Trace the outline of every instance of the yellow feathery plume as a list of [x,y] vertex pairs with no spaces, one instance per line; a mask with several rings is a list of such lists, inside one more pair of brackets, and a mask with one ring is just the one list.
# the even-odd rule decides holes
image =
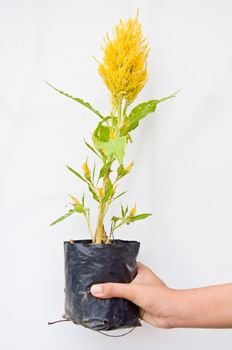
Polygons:
[[131,104],[144,86],[148,78],[147,68],[147,64],[146,60],[150,49],[145,38],[143,36],[141,25],[138,21],[138,12],[135,18],[130,18],[126,21],[122,21],[121,18],[119,24],[114,26],[114,36],[112,40],[109,37],[108,33],[106,33],[106,38],[104,38],[105,46],[102,50],[104,51],[103,62],[99,64],[98,71],[104,82],[111,93],[111,101],[114,108],[117,109],[125,98],[125,100],[127,105]]

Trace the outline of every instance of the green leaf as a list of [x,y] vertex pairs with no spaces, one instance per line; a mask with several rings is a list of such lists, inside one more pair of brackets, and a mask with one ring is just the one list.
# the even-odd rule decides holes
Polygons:
[[83,181],[87,183],[88,185],[89,183],[86,179],[73,169],[69,166],[66,166],[68,170],[72,172],[73,173]]
[[115,126],[117,126],[118,122],[118,117],[114,116],[111,117],[112,121],[112,124]]
[[109,138],[110,130],[109,126],[103,125],[102,123],[104,122],[99,122],[97,127],[94,132],[94,136],[98,141],[102,141],[105,142],[109,141]]
[[123,218],[125,216],[125,212],[123,206],[121,204],[121,214]]
[[175,97],[175,96],[177,92],[169,96],[162,98],[159,100],[151,100],[140,104],[133,108],[127,118],[125,118],[125,121],[123,125],[120,130],[120,136],[125,135],[129,132],[135,129],[139,124],[140,120],[144,118],[150,113],[154,112],[156,109],[158,103],[163,102],[171,98]]
[[99,129],[99,140],[105,142],[107,142],[109,140],[109,136],[110,130],[108,126],[101,125],[101,127]]
[[115,216],[114,215],[111,219],[115,224],[119,219],[120,221],[120,218]]
[[113,160],[109,162],[105,164],[104,164],[100,171],[98,180],[98,182],[100,178],[104,177],[106,173],[107,173],[113,162]]
[[120,165],[123,161],[123,160],[125,153],[126,141],[126,137],[118,137],[107,142],[103,142],[99,141],[93,137],[93,140],[96,148],[103,151],[102,152],[107,156],[109,156],[113,155],[114,158],[118,160],[118,161]]
[[110,179],[108,179],[106,188],[105,193],[103,198],[103,202],[106,202],[111,196],[113,192],[113,187],[112,183]]
[[93,147],[84,140],[85,143],[89,149],[93,152],[100,158],[101,158],[101,157]]
[[55,87],[49,83],[50,82],[45,81],[46,84],[51,87],[58,92],[63,95],[83,105],[99,116],[101,119],[105,119],[104,118],[100,113],[99,111],[93,108],[90,104],[90,103],[87,102],[80,98],[74,97],[67,93]]
[[85,194],[83,192],[82,199],[82,204],[84,207],[85,203]]
[[92,175],[92,183],[94,181],[95,175],[96,166],[96,162],[94,162],[94,165]]
[[125,215],[127,215],[128,211],[128,204],[125,211]]
[[153,214],[148,213],[144,213],[142,214],[141,214],[134,216],[130,218],[130,222],[134,222],[135,221],[144,219],[152,215]]
[[50,226],[54,225],[62,221],[73,214],[74,212],[75,214],[75,210],[69,210],[69,212],[64,215],[60,217],[49,225]]
[[112,199],[115,200],[117,199],[126,193],[128,191],[125,191],[121,193]]
[[125,175],[126,175],[127,172],[126,171],[124,168],[123,164],[121,164],[117,169],[117,175],[116,179],[118,180]]
[[99,199],[95,191],[89,186],[88,185],[89,190],[92,194],[94,199],[98,202],[99,202]]
[[[130,170],[125,168],[123,164],[121,164],[117,169],[117,175],[116,179],[117,181],[126,175],[130,172]],[[133,162],[131,166],[133,166],[134,163]]]

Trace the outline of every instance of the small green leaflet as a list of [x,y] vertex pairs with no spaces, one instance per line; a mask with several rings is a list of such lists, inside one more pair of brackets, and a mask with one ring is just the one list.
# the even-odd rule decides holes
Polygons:
[[111,219],[115,224],[119,219],[120,221],[120,218],[115,216],[114,215]]
[[114,139],[107,142],[98,141],[95,137],[93,140],[96,148],[103,151],[103,152],[106,156],[110,156],[113,155],[115,159],[117,159],[120,165],[121,164],[122,164],[125,153],[126,141],[126,137],[122,136],[123,137],[118,137]]
[[98,180],[99,182],[100,178],[104,177],[105,175],[109,170],[109,169],[111,166],[113,162],[113,160],[109,162],[105,164],[104,164],[100,171]]
[[67,93],[55,87],[49,83],[50,82],[45,81],[46,84],[61,94],[79,103],[83,105],[99,116],[101,119],[105,119],[104,118],[100,113],[100,112],[93,108],[90,104],[91,103],[89,103],[85,101],[80,98],[74,97]]
[[86,180],[86,179],[73,169],[69,166],[66,165],[67,169],[73,173],[82,180],[88,184],[90,183]]
[[78,203],[78,204],[74,206],[74,210],[79,213],[85,213],[86,210],[84,206],[80,203]]
[[99,199],[96,193],[92,188],[90,185],[88,187],[90,192],[92,193],[93,197],[93,199],[97,201],[98,203],[99,201]]
[[113,200],[116,200],[117,199],[126,193],[128,191],[125,191],[121,193],[115,197],[113,197]]
[[69,210],[69,212],[59,218],[53,222],[48,226],[50,226],[54,225],[62,221],[73,214],[74,212],[75,214],[75,210]]
[[83,192],[82,199],[82,204],[84,207],[85,203],[85,194]]
[[96,138],[100,141],[107,142],[109,140],[110,128],[108,126],[102,125],[102,121],[101,123],[100,121],[95,131],[94,132],[94,136],[96,136]]
[[175,93],[169,96],[162,98],[159,100],[151,100],[140,104],[133,108],[132,110],[126,119],[121,129],[120,130],[120,135],[124,135],[133,130],[139,125],[140,120],[144,118],[150,113],[155,111],[158,103],[163,102],[171,98],[175,97],[175,96],[177,92],[175,92]]
[[112,183],[110,179],[108,179],[106,188],[105,193],[103,200],[105,203],[111,196],[113,191],[113,187]]
[[125,216],[125,212],[123,206],[121,204],[121,212],[122,218]]
[[90,144],[85,141],[87,140],[84,140],[85,143],[88,148],[93,152],[101,159],[101,157],[96,151]]
[[144,219],[152,215],[151,213],[144,213],[142,214],[138,214],[140,215],[133,216],[130,218],[130,222],[134,222],[135,221]]

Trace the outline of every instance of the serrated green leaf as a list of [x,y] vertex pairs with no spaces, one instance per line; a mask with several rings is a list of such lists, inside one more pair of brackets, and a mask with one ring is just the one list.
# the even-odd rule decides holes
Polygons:
[[134,222],[135,221],[144,219],[152,215],[151,213],[144,213],[142,214],[138,214],[140,215],[133,216],[130,218],[130,222]]
[[69,166],[66,165],[67,169],[77,176],[78,177],[83,181],[87,183],[88,184],[90,183],[81,175],[76,171]]
[[107,142],[102,142],[94,138],[93,139],[95,146],[97,149],[102,150],[102,151],[106,156],[110,156],[113,155],[113,157],[120,163],[118,164],[122,164],[125,153],[126,141],[126,137],[122,136],[124,137],[118,137]]
[[155,111],[156,108],[158,103],[163,102],[171,98],[175,97],[176,93],[172,94],[172,95],[162,98],[158,100],[152,100],[145,102],[142,103],[133,108],[129,115],[125,119],[125,121],[123,125],[120,130],[120,136],[125,135],[129,132],[135,129],[139,124],[140,120],[144,118],[149,114]]
[[96,114],[102,119],[104,119],[104,118],[99,111],[95,109],[87,102],[80,98],[74,97],[70,95],[70,94],[63,91],[55,87],[49,83],[50,82],[45,81],[46,84],[61,94],[79,103],[83,105]]
[[62,221],[73,214],[74,212],[75,214],[75,210],[69,210],[69,212],[64,215],[60,217],[49,225],[50,226],[54,225]]

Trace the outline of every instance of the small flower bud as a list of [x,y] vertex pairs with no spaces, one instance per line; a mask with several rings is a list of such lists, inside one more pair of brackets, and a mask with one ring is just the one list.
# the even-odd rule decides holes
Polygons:
[[102,199],[104,196],[104,189],[99,187],[98,189],[97,187],[97,191],[100,199]]
[[74,196],[70,195],[69,195],[72,200],[72,203],[71,204],[75,206],[75,205],[79,203],[78,199]]
[[111,129],[110,128],[109,138],[111,139],[115,139],[115,132]]
[[87,179],[90,179],[91,175],[90,168],[89,170],[88,163],[88,157],[85,162],[85,163],[82,164],[82,168],[85,176]]
[[131,170],[134,164],[134,161],[132,161],[132,162],[128,164],[128,166],[123,169],[127,172],[125,173],[129,173]]
[[129,216],[131,217],[135,215],[137,211],[136,204],[134,206],[130,211]]

